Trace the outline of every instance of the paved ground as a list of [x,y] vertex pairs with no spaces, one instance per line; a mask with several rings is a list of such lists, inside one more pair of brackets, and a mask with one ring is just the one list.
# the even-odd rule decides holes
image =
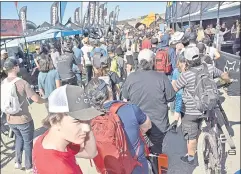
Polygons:
[[[203,174],[197,171],[196,166],[191,167],[181,162],[180,157],[186,153],[186,144],[182,136],[182,134],[179,129],[178,134],[168,133],[164,141],[163,151],[168,154],[169,160],[169,169],[168,174],[193,174],[191,173],[199,174]],[[234,136],[233,138],[237,148],[237,156],[227,156],[225,165],[227,170],[221,174],[233,174],[240,169],[240,97],[231,97],[224,95],[225,99],[223,106],[228,116],[230,122],[234,131]],[[13,169],[14,163],[14,152],[9,150],[8,152],[5,148],[1,148],[1,172],[4,174],[22,174],[26,172],[18,170]],[[46,115],[46,111],[44,105],[32,104],[31,107],[31,111],[35,124],[35,136],[42,134],[44,130],[41,125],[41,121]],[[84,174],[97,174],[95,168],[90,166],[90,160],[78,159],[77,160],[82,169]],[[170,122],[172,122],[172,117],[170,117]],[[227,144],[227,149],[229,148]]]

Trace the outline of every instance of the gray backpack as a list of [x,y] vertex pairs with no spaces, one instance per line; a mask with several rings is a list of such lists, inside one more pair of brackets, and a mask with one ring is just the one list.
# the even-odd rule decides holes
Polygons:
[[195,82],[195,90],[193,94],[191,94],[188,90],[187,93],[193,100],[196,106],[196,109],[203,113],[206,111],[214,109],[216,107],[219,100],[219,94],[216,83],[215,82],[210,74],[209,75],[207,64],[203,63],[202,66],[203,67],[199,70],[192,68],[191,67],[190,71],[194,72],[196,77]]
[[107,56],[103,56],[101,52],[96,52],[93,57],[93,66],[98,69],[99,68],[100,68],[104,65],[108,65],[109,61]]

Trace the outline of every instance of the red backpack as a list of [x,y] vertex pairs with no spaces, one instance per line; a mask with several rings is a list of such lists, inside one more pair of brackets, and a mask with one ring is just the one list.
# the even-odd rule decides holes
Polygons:
[[171,63],[169,59],[168,50],[168,48],[164,48],[166,49],[161,49],[157,50],[155,59],[154,68],[155,70],[159,72],[163,72],[167,74],[171,73],[172,68]]
[[116,113],[120,107],[126,103],[114,103],[110,108],[109,112],[108,112],[103,116],[99,116],[95,118],[91,121],[91,125],[96,141],[97,148],[98,154],[93,160],[95,164],[97,171],[102,174],[131,174],[133,170],[134,170],[136,166],[143,166],[138,162],[137,157],[140,147],[140,140],[136,151],[136,155],[133,157],[130,152],[128,148],[128,142],[127,144],[125,133],[123,129],[122,124],[123,124]]

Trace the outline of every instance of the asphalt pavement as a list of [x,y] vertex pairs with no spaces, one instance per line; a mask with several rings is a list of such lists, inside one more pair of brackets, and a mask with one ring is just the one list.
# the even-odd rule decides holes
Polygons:
[[[168,132],[164,140],[163,148],[163,152],[167,154],[169,162],[168,174],[203,174],[198,171],[198,163],[195,159],[195,165],[191,166],[182,162],[180,159],[181,156],[187,154],[186,143],[181,133],[180,126],[177,134],[172,133]],[[226,171],[223,171],[222,174],[233,174],[240,169],[240,108],[240,97],[232,97],[228,96],[224,93],[225,100],[223,104],[223,107],[225,111],[232,126],[234,133],[233,139],[236,145],[236,155],[233,156],[227,155],[224,161],[224,164]],[[4,174],[25,174],[24,170],[14,170],[14,151],[5,149],[1,147],[1,172]],[[41,121],[47,114],[45,107],[42,103],[42,105],[33,103],[30,107],[31,112],[34,120],[35,126],[35,136],[41,135],[45,130],[41,125]],[[91,167],[90,160],[82,159],[76,159],[81,168],[84,174],[97,174],[94,166]],[[173,122],[173,117],[169,115],[170,122]],[[230,149],[226,143],[226,150]]]

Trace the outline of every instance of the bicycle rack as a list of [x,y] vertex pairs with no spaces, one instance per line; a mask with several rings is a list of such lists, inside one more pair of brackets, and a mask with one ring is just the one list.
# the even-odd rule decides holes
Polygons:
[[227,140],[224,134],[220,134],[219,140],[220,138],[221,143],[226,143]]

